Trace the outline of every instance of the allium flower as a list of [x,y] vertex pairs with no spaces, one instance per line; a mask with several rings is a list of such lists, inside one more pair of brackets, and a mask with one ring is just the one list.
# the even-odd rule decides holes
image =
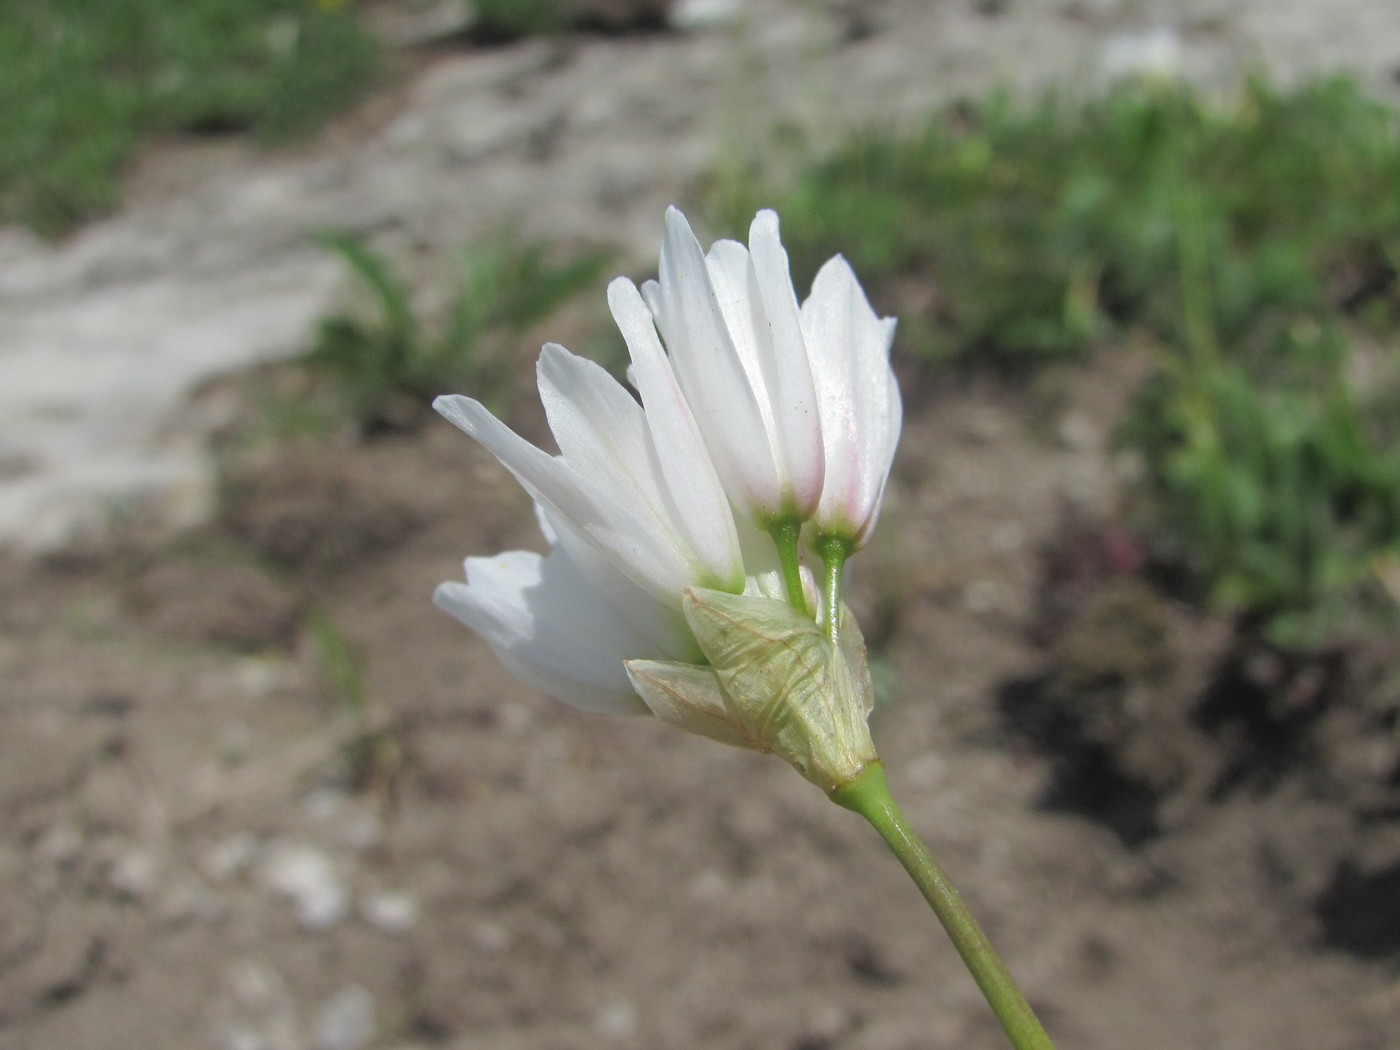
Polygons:
[[[598,712],[649,712],[672,726],[721,742],[779,755],[838,804],[865,817],[895,853],[929,902],[1018,1050],[1054,1050],[1051,1042],[978,925],[892,800],[867,724],[874,693],[861,631],[841,599],[844,564],[873,531],[901,423],[901,402],[888,357],[895,321],[876,317],[848,264],[837,256],[820,269],[807,300],[798,306],[774,212],[758,213],[747,245],[720,240],[704,255],[683,215],[668,209],[659,280],[639,289],[621,277],[608,288],[609,305],[630,351],[636,398],[599,367],[552,343],[542,348],[538,387],[560,454],[550,455],[521,438],[470,397],[439,396],[434,407],[493,453],[533,498],[550,553],[515,551],[466,561],[466,582],[440,584],[435,602],[482,635],[509,672],[577,708]],[[803,563],[802,535],[821,562],[820,588]]]
[[[466,560],[467,582],[441,584],[434,601],[482,635],[512,674],[573,706],[597,712],[651,711],[687,730],[783,754],[829,788],[834,774],[803,751],[806,729],[838,693],[849,723],[864,725],[869,689],[859,632],[839,602],[839,570],[812,615],[813,575],[799,565],[798,531],[805,521],[814,541],[836,537],[840,560],[863,543],[873,525],[900,424],[899,397],[887,358],[894,321],[876,319],[845,260],[833,259],[819,273],[808,301],[798,305],[773,211],[760,212],[751,226],[749,246],[721,240],[705,256],[680,211],[667,212],[659,280],[641,291],[622,277],[608,287],[609,305],[630,352],[636,398],[601,368],[552,343],[544,347],[538,365],[539,390],[560,454],[552,456],[522,439],[470,397],[440,396],[434,407],[497,456],[535,500],[550,553],[513,552]],[[843,728],[822,738],[841,737],[843,776],[874,754]],[[740,635],[775,649],[771,659],[731,658],[731,642]]]

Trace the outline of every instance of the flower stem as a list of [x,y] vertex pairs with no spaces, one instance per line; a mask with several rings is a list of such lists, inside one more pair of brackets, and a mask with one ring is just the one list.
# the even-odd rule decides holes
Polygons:
[[957,892],[903,816],[888,791],[882,763],[875,761],[866,766],[854,780],[836,789],[831,796],[835,802],[863,816],[874,827],[912,878],[947,932],[1016,1050],[1054,1050],[1050,1039],[1004,965]]
[[799,548],[801,524],[796,518],[786,518],[773,523],[768,530],[778,550],[789,605],[804,615],[811,615],[804,590],[800,569],[800,552]]
[[850,554],[851,546],[849,541],[834,535],[823,535],[818,538],[817,547],[823,560],[823,590],[825,625],[832,644],[839,644],[839,630],[842,576],[844,565]]

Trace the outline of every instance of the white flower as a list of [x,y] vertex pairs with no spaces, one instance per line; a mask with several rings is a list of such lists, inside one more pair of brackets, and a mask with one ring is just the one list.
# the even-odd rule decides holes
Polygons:
[[855,550],[864,545],[875,525],[902,423],[902,406],[897,381],[888,361],[896,320],[876,318],[852,269],[840,255],[823,265],[801,310],[801,323],[815,381],[825,452],[825,480],[814,520],[818,534],[845,538]]
[[746,519],[765,529],[780,521],[806,521],[815,509],[823,487],[823,448],[815,389],[786,254],[779,240],[777,215],[771,211],[760,211],[750,227],[750,247],[728,240],[717,241],[705,255],[683,215],[673,207],[667,210],[658,281],[647,282],[643,290],[667,349],[671,363],[729,495]]
[[[808,301],[798,307],[773,212],[760,212],[751,226],[749,247],[721,240],[705,256],[681,213],[668,210],[659,282],[648,282],[644,294],[622,277],[608,287],[609,305],[630,352],[636,398],[599,366],[550,343],[538,363],[538,389],[560,453],[553,456],[518,436],[477,401],[456,395],[437,398],[437,410],[492,452],[534,498],[549,553],[515,551],[466,561],[466,581],[441,584],[434,602],[483,636],[508,671],[572,706],[599,712],[654,711],[671,721],[654,688],[639,695],[627,668],[720,667],[714,645],[697,638],[695,594],[736,595],[736,615],[767,624],[784,601],[807,626],[782,636],[801,640],[806,669],[819,652],[852,674],[864,659],[857,629],[849,651],[807,611],[817,593],[805,567],[797,568],[796,528],[808,520],[817,540],[836,536],[847,552],[861,546],[873,526],[900,425],[900,401],[887,358],[894,321],[876,319],[845,260],[833,259],[819,273]],[[737,697],[740,681],[708,672],[699,676]],[[819,612],[829,626],[839,605],[839,583]],[[821,671],[812,682],[850,683]],[[759,703],[760,682],[745,703]],[[788,696],[809,696],[794,684]]]

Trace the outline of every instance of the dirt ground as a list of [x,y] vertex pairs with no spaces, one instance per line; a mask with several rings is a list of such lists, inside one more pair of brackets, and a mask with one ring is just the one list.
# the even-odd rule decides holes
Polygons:
[[[978,992],[906,878],[869,830],[781,764],[637,720],[583,716],[525,690],[428,597],[468,554],[538,544],[528,505],[506,473],[445,422],[391,434],[220,448],[228,463],[217,517],[178,536],[153,538],[138,517],[54,554],[0,557],[0,813],[0,1046],[8,1050],[300,1050],[571,1050],[582,1047],[903,1050],[1005,1046]],[[906,374],[907,423],[878,540],[857,562],[853,603],[872,647],[883,698],[871,722],[895,795],[968,899],[1062,1049],[1383,1050],[1400,1030],[1400,651],[1385,640],[1297,666],[1247,642],[1187,600],[1135,530],[1132,463],[1113,449],[1113,428],[1146,364],[1123,348],[1031,379]],[[253,411],[243,377],[202,392],[234,417]],[[544,434],[538,411],[522,404],[517,418],[529,437]]]
[[[874,835],[781,764],[636,720],[581,716],[515,685],[480,644],[425,600],[466,554],[534,542],[528,509],[503,472],[446,423],[364,444],[349,439],[238,456],[219,521],[153,550],[127,538],[3,566],[3,671],[9,696],[0,743],[0,794],[11,829],[1,848],[0,1044],[15,1048],[666,1047],[841,1048],[1001,1047],[1001,1037],[953,952]],[[1400,1024],[1394,881],[1394,811],[1371,811],[1395,770],[1394,740],[1352,726],[1343,751],[1368,771],[1348,778],[1315,746],[1222,776],[1248,732],[1200,716],[1228,661],[1229,631],[1147,584],[1130,537],[1105,530],[1130,467],[1112,454],[1110,425],[1141,367],[1129,352],[1019,385],[982,378],[909,383],[911,412],[879,541],[862,560],[856,602],[887,688],[872,724],[898,797],[961,886],[1063,1047],[1385,1048]],[[1109,632],[1108,656],[1072,640]]]

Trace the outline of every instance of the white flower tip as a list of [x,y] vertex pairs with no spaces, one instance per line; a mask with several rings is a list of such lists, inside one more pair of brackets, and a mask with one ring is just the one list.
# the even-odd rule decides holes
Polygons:
[[776,242],[780,242],[779,227],[779,217],[773,209],[763,209],[758,211],[750,227],[750,245],[761,238],[770,238]]
[[555,342],[547,342],[542,345],[540,356],[537,361],[537,372],[542,372],[550,368],[565,364],[570,359],[576,356],[566,348]]
[[672,242],[693,242],[696,250],[702,252],[697,238],[687,218],[674,204],[667,208],[665,216],[665,241]]
[[458,581],[448,581],[438,584],[433,593],[433,605],[440,611],[448,614],[466,626],[476,629],[477,624],[473,615],[473,603],[468,584]]
[[631,306],[633,302],[641,302],[641,294],[634,282],[625,276],[620,276],[613,279],[607,287],[607,301],[615,317],[620,308],[625,309]]
[[844,255],[838,253],[830,258],[822,265],[813,281],[813,294],[816,294],[819,285],[830,285],[837,287],[842,285],[860,287],[860,282]]
[[483,414],[489,414],[483,405],[471,398],[461,395],[441,395],[433,400],[433,408],[443,417],[470,436],[477,437],[479,420]]

